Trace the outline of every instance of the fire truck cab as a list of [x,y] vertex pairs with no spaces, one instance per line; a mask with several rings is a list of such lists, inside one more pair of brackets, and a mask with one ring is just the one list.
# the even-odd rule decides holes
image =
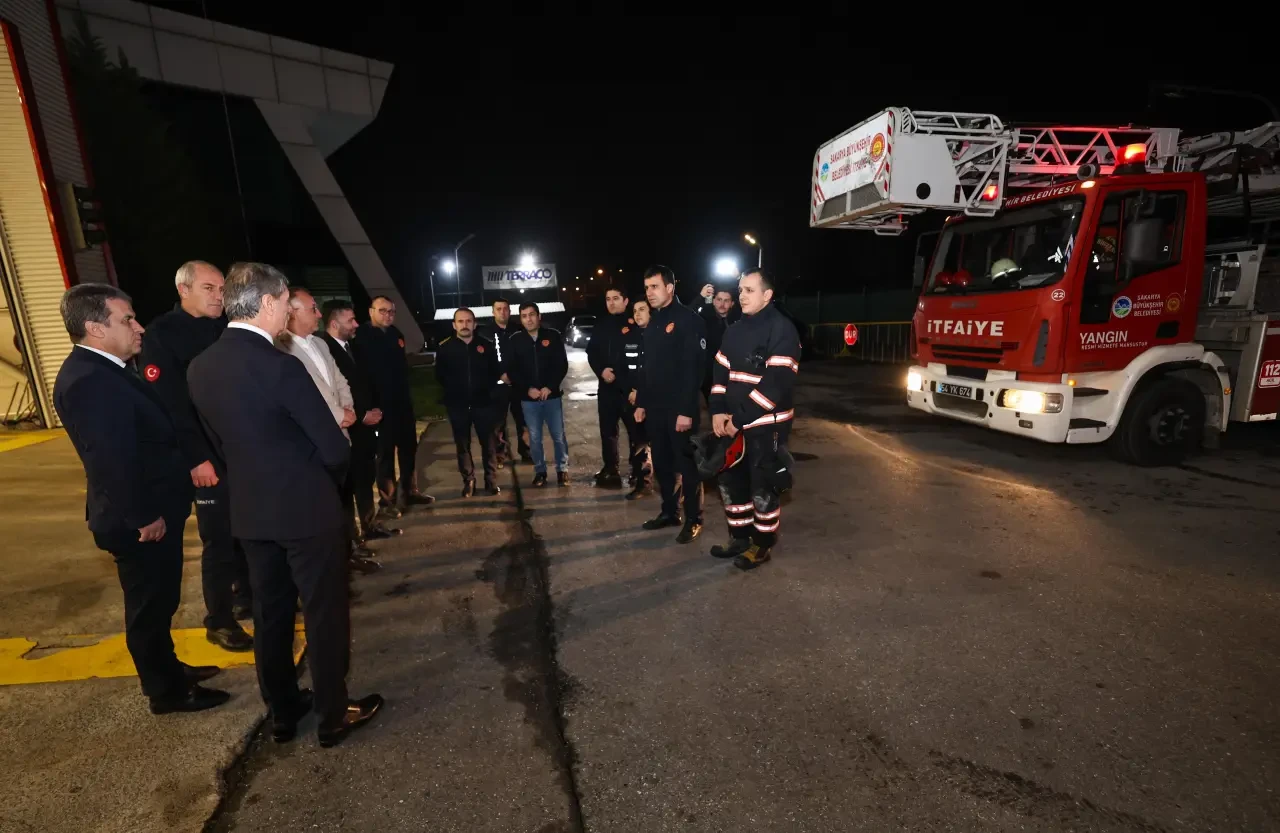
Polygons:
[[1141,465],[1173,464],[1236,421],[1274,420],[1280,407],[1280,265],[1268,252],[1269,219],[1280,218],[1279,125],[1179,141],[1177,130],[1138,128],[1007,128],[993,115],[925,112],[892,107],[822,146],[815,157],[811,225],[900,234],[910,216],[931,209],[951,212],[930,258],[917,260],[919,298],[912,322],[912,364],[906,378],[907,403],[912,408],[1048,442],[1110,443],[1122,458]]

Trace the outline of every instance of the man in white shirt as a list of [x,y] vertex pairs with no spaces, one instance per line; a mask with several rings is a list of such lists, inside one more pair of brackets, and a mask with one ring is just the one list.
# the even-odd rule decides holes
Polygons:
[[288,328],[276,339],[277,347],[301,360],[343,432],[350,439],[347,429],[355,422],[356,417],[350,388],[346,379],[339,370],[327,346],[316,335],[322,317],[314,298],[308,290],[298,287],[290,287]]

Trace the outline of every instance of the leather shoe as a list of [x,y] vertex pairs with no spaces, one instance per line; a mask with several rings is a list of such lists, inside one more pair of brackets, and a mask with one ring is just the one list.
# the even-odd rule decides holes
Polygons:
[[461,493],[461,497],[468,498],[474,495],[475,489],[475,483],[474,479],[468,479],[464,481]]
[[625,500],[635,500],[647,497],[653,493],[651,488],[644,485],[636,487],[625,495]]
[[363,537],[365,541],[387,539],[402,534],[401,528],[388,528],[379,524],[372,524],[364,533]]
[[493,496],[498,496],[501,492],[501,487],[491,481],[487,481],[485,484],[485,490],[488,495]]
[[320,726],[318,732],[319,745],[324,748],[329,748],[338,744],[349,734],[367,724],[381,708],[385,701],[381,695],[373,694],[358,700],[350,701],[339,723],[335,726]]
[[313,707],[313,694],[311,689],[299,689],[298,701],[290,707],[278,710],[272,709],[272,739],[277,743],[287,743],[296,737],[297,724]]
[[702,524],[694,522],[685,524],[675,540],[680,544],[687,544],[699,537],[702,528]]
[[381,569],[381,564],[377,561],[371,558],[354,556],[349,559],[349,565],[350,569],[363,575],[367,575],[376,572]]
[[253,647],[253,638],[236,622],[234,627],[208,628],[206,632],[206,637],[208,641],[228,651],[235,652],[244,652],[251,651]]
[[188,684],[195,684],[211,678],[220,673],[221,668],[213,665],[194,666],[182,663],[184,676]]
[[237,620],[241,620],[252,621],[252,604],[244,605],[238,604],[233,607],[233,617]]
[[176,697],[154,698],[150,699],[150,711],[156,715],[181,712],[197,712],[217,707],[227,702],[230,698],[230,694],[225,691],[205,688],[197,684],[192,684],[185,694]]
[[681,526],[680,518],[661,514],[647,521],[642,524],[642,528],[646,530],[656,530],[669,527]]
[[536,473],[532,481],[531,485],[535,487],[544,487],[547,483],[547,475],[544,471],[540,473]]
[[406,495],[405,501],[407,505],[429,505],[435,502],[435,497],[419,492],[411,492]]

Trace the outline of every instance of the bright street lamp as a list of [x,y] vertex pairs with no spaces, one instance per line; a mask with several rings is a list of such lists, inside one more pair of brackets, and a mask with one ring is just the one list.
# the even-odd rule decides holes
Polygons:
[[758,262],[757,264],[758,268],[762,268],[763,248],[756,238],[749,234],[744,234],[745,241],[758,248]]
[[454,274],[456,270],[456,265],[454,261],[450,260],[446,260],[441,263],[442,271],[446,274]]
[[718,259],[715,263],[715,275],[718,277],[732,277],[739,274],[738,265],[732,258],[724,257]]
[[528,271],[532,269],[535,265],[535,259],[533,255],[529,253],[526,253],[522,255],[520,263],[521,269]]

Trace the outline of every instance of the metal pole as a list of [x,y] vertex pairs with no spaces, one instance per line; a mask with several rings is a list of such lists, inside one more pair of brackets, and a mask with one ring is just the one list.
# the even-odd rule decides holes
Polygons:
[[762,263],[763,249],[762,245],[757,244],[758,252],[758,268],[762,268]]
[[437,307],[434,289],[434,269],[429,274],[429,283],[432,301],[433,320],[434,318],[434,314]]

